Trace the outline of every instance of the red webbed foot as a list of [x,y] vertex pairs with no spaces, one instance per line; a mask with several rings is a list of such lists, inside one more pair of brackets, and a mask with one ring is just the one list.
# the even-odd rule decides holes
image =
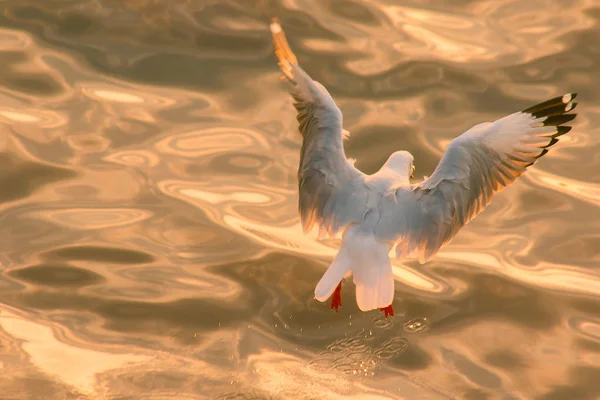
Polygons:
[[380,308],[380,311],[384,312],[386,319],[389,315],[394,316],[394,312],[393,307],[394,306],[390,305],[384,308]]
[[342,307],[341,287],[341,282],[340,282],[334,291],[333,296],[332,294],[330,305],[333,310],[334,308],[337,313],[338,309],[341,305]]

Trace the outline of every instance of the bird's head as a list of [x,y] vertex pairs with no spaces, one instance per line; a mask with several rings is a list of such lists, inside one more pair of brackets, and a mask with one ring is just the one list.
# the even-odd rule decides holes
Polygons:
[[414,157],[409,152],[405,151],[399,151],[392,153],[384,165],[386,167],[403,176],[413,178],[415,169],[413,162],[414,162]]

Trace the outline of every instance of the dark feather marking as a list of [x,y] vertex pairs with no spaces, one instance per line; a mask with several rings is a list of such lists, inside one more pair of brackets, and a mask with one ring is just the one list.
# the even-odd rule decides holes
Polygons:
[[[548,116],[561,115],[567,112],[566,108],[569,104],[565,104],[561,103],[561,104],[547,108],[537,111],[530,113],[536,118],[546,117]],[[571,103],[571,107],[569,111],[575,108],[576,103],[572,104]]]
[[546,149],[552,146],[556,143],[559,142],[557,141],[559,140],[554,137],[552,137],[551,141],[546,145],[541,148]]
[[543,150],[540,154],[535,157],[536,158],[540,158],[545,155],[548,151],[548,149],[543,149]]
[[[521,111],[524,113],[532,114],[549,108],[558,105],[562,104],[566,106],[566,105],[562,100],[564,96],[559,96],[543,102],[532,106]],[[570,102],[577,97],[577,93],[571,93],[571,97]]]
[[578,115],[576,114],[564,114],[560,115],[556,115],[547,117],[543,122],[544,127],[545,126],[557,126],[563,124],[572,120]]
[[572,128],[571,126],[558,126],[557,129],[557,133],[551,136],[551,138],[555,138],[563,135],[569,132]]

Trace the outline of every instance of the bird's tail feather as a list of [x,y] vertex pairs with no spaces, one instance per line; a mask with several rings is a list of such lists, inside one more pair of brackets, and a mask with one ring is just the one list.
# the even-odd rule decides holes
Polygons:
[[370,261],[363,259],[360,261],[366,261],[369,263],[356,263],[352,270],[356,287],[356,300],[359,307],[362,311],[367,311],[388,306],[392,303],[394,295],[394,279],[392,269],[386,248],[385,247],[384,257],[375,257]]
[[318,301],[323,302],[327,300],[333,293],[335,289],[346,273],[350,271],[351,267],[351,261],[347,249],[346,250],[343,245],[336,257],[320,280],[315,289],[315,297]]
[[389,255],[388,245],[375,240],[372,236],[363,236],[351,227],[344,235],[340,251],[319,282],[315,290],[315,298],[322,302],[326,301],[333,293],[338,284],[347,272],[351,271],[354,276],[354,282],[356,286],[356,298],[359,308],[364,311],[387,307],[392,303],[394,295],[394,280]]

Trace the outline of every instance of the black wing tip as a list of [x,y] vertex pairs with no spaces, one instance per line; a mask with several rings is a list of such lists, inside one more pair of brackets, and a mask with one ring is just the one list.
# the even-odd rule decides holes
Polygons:
[[[547,145],[543,146],[544,150],[553,145],[559,140],[555,139],[567,133],[573,128],[562,125],[576,119],[577,113],[569,113],[577,107],[577,103],[572,101],[577,97],[577,92],[565,94],[551,99],[528,108],[521,112],[531,114],[536,119],[542,119],[543,126],[552,126],[556,127],[556,133],[550,136],[550,141]],[[547,153],[543,150],[538,158]]]
[[551,141],[549,143],[542,147],[543,149],[547,149],[555,144],[560,140],[556,139],[558,138],[552,137]]
[[[549,148],[555,145],[559,141],[559,137],[571,131],[572,127],[570,126],[556,125],[557,132],[554,134],[549,136],[549,141],[546,145],[539,147],[543,150],[535,157],[536,161],[547,153]],[[561,117],[572,117],[567,120],[575,119],[576,114],[568,114]],[[526,168],[533,164],[535,161],[524,166]],[[548,126],[553,126],[553,124],[548,124]]]
[[[548,149],[554,145],[559,141],[559,137],[571,131],[572,127],[563,125],[575,119],[578,114],[572,113],[568,113],[575,109],[578,103],[572,101],[577,97],[577,93],[569,93],[556,97],[528,108],[521,112],[527,113],[537,119],[541,119],[543,126],[551,126],[556,127],[556,133],[549,136],[549,142],[545,145],[541,147],[541,152],[535,157],[536,161],[548,153]],[[535,161],[525,166],[527,168],[535,162]]]
[[569,107],[568,105],[577,97],[577,93],[568,93],[561,96],[556,97],[532,106],[521,111],[524,113],[533,114],[543,114],[539,117],[549,115],[548,112],[557,111],[559,110],[561,106],[565,108],[565,113],[575,108],[576,103]]
[[543,123],[544,126],[555,126],[557,127],[568,122],[572,121],[577,115],[578,114],[562,114],[558,115],[547,116]]
[[565,134],[571,131],[572,127],[570,126],[557,126],[557,133],[556,133],[550,137],[552,138],[556,138]]
[[548,148],[544,148],[540,154],[535,157],[537,159],[541,158],[542,157],[546,154],[548,153]]
[[[549,124],[544,123],[544,125],[552,126],[556,126],[557,132],[549,137],[550,141],[545,145],[541,147],[542,151],[534,158],[538,159],[545,155],[548,151],[548,149],[554,145],[559,142],[559,137],[571,131],[572,127],[570,126],[559,125]],[[569,121],[575,118],[576,114],[566,114],[559,117],[569,117]],[[534,163],[531,163],[525,167],[527,167]]]

